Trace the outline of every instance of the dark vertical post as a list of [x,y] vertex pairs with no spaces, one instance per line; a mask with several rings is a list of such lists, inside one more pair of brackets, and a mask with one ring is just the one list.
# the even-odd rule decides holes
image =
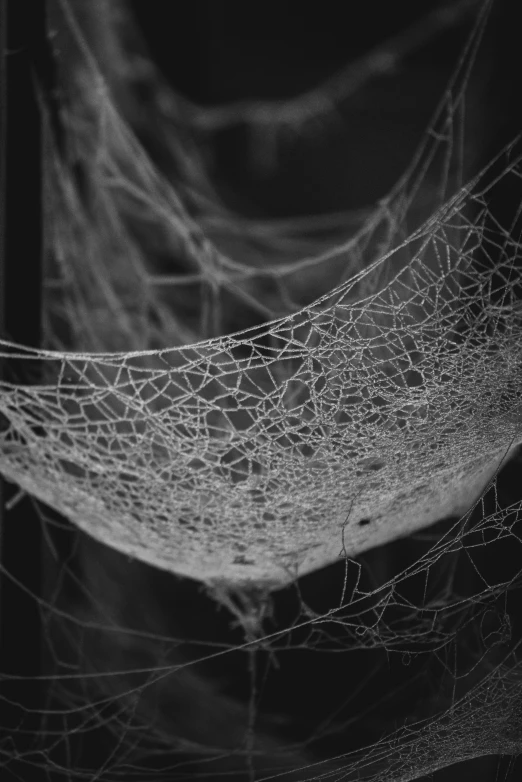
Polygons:
[[[43,229],[42,212],[42,124],[35,86],[38,59],[46,44],[45,0],[0,0],[0,334],[3,339],[30,346],[40,345]],[[38,754],[39,712],[43,707],[43,692],[36,677],[42,673],[42,649],[41,612],[38,600],[42,593],[42,538],[40,521],[34,507],[27,498],[8,509],[10,501],[16,493],[16,488],[0,480],[0,735],[11,737],[12,759],[2,758],[2,779],[38,779]],[[13,379],[11,361],[5,360],[0,365],[3,379]],[[35,382],[34,365],[29,379],[20,374],[18,364],[16,381],[22,383]]]
[[[488,30],[492,54],[489,81],[485,98],[486,103],[485,126],[488,135],[484,158],[485,165],[510,142],[522,135],[522,105],[520,99],[522,87],[522,51],[517,38],[519,27],[516,22],[517,3],[507,0],[495,0]],[[520,242],[522,237],[522,182],[519,175],[512,174],[501,179],[488,194],[488,217],[484,228],[493,236],[498,235],[498,224],[508,231],[513,242]],[[515,294],[518,299],[522,299],[522,261],[519,253],[514,253],[512,248],[508,251],[514,260],[511,281],[515,282]],[[493,275],[493,301],[497,302],[503,291],[506,282],[505,271],[500,275]],[[492,170],[490,177],[492,181],[498,177],[509,161],[504,155]],[[510,157],[513,161],[522,151],[522,142],[520,137]],[[491,254],[492,250],[490,245],[487,249]]]

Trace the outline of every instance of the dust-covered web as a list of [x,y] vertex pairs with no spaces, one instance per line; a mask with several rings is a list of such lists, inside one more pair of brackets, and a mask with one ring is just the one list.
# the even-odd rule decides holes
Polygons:
[[[366,77],[352,82],[345,72],[319,89],[280,106],[236,106],[220,112],[191,106],[166,85],[142,51],[122,5],[106,13],[115,31],[110,52],[120,65],[108,72],[82,31],[80,15],[58,2],[75,55],[73,75],[63,91],[68,152],[61,155],[48,134],[47,193],[50,254],[46,292],[46,350],[1,342],[11,375],[0,383],[1,474],[106,546],[157,568],[203,583],[213,600],[235,616],[245,639],[215,652],[212,638],[188,661],[172,663],[173,650],[186,639],[161,637],[155,629],[125,629],[127,610],[94,579],[87,579],[87,606],[68,615],[55,595],[42,609],[61,640],[78,649],[79,673],[70,673],[57,650],[53,685],[58,703],[44,717],[63,720],[62,732],[49,728],[46,760],[71,778],[88,776],[87,770],[52,758],[70,728],[86,733],[104,723],[118,738],[95,779],[153,779],[144,759],[197,750],[202,759],[224,754],[239,777],[246,766],[253,780],[281,771],[283,779],[410,780],[466,758],[499,753],[517,755],[521,747],[519,657],[508,605],[519,586],[518,568],[494,569],[495,551],[518,547],[520,501],[500,502],[496,478],[522,443],[520,260],[520,211],[516,204],[505,223],[489,208],[500,186],[520,192],[522,147],[516,138],[481,171],[468,136],[476,64],[493,3],[466,3],[429,15],[410,37],[400,37],[353,71]],[[293,135],[326,132],[354,90],[419,40],[460,18],[471,15],[469,38],[433,119],[407,171],[374,208],[284,222],[245,217],[227,206],[208,173],[213,134],[225,124],[243,123],[255,139],[269,127],[273,153]],[[374,745],[355,747],[348,737],[353,720],[343,713],[323,721],[286,752],[257,725],[264,666],[276,667],[300,648],[328,654],[382,651],[405,662],[429,655],[444,672],[439,696],[375,733]],[[163,683],[178,676],[193,696],[201,685],[191,668],[240,652],[249,661],[250,693],[246,706],[213,694],[207,709],[220,708],[242,729],[215,745],[184,738],[175,719],[170,733],[155,727]],[[335,602],[326,607],[300,595],[297,614],[281,625],[272,612],[280,589],[299,595],[302,578],[340,560],[346,567]],[[128,95],[140,79],[149,85],[149,124],[169,162],[160,170],[148,148],[146,131],[134,131]],[[412,534],[420,553],[396,572],[371,573],[369,551]],[[93,651],[99,624],[128,659],[124,670],[100,671]],[[313,765],[307,748],[336,735],[339,744],[346,731],[346,754]],[[155,773],[163,778],[191,776],[190,765],[175,761]],[[147,256],[156,253],[176,259],[172,274],[160,273]],[[238,332],[229,317],[241,306],[257,325]],[[338,700],[353,700],[362,719],[359,696],[348,692]],[[465,588],[459,571],[472,573],[473,589]],[[431,524],[452,517],[441,532],[431,532]],[[83,168],[83,183],[71,163],[73,155]],[[20,383],[29,366],[37,381]]]

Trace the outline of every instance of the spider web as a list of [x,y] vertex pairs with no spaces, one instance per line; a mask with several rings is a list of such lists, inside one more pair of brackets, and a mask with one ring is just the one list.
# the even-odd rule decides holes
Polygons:
[[[304,754],[302,770],[280,778],[410,780],[466,758],[520,752],[520,683],[517,647],[503,602],[518,585],[519,573],[489,573],[495,547],[519,545],[518,501],[504,508],[497,498],[497,476],[522,443],[520,263],[520,211],[503,224],[489,209],[497,187],[520,183],[522,152],[518,138],[476,175],[466,138],[473,67],[492,4],[458,3],[459,12],[477,11],[472,33],[439,107],[408,170],[376,208],[284,223],[236,215],[224,204],[209,176],[198,133],[240,121],[252,126],[253,138],[268,121],[278,148],[281,126],[302,135],[304,119],[316,118],[319,90],[268,114],[257,105],[212,112],[187,105],[154,74],[154,120],[165,124],[173,177],[161,173],[123,115],[114,86],[102,74],[73,15],[63,9],[81,57],[65,118],[72,148],[88,172],[87,188],[80,188],[71,165],[49,141],[48,196],[52,254],[47,290],[46,350],[36,350],[2,341],[0,353],[13,375],[0,383],[0,472],[104,545],[162,570],[202,582],[213,600],[237,617],[244,641],[195,660],[203,663],[226,652],[243,651],[249,667],[250,703],[245,712],[226,702],[247,738],[237,763],[250,761],[252,774],[269,772],[255,760],[279,749],[256,725],[261,662],[274,665],[296,647],[325,652],[380,650],[407,661],[428,653],[447,668],[450,691],[428,714],[409,715],[404,726],[372,745],[313,767]],[[83,731],[104,720],[104,708],[117,709],[107,721],[120,740],[99,778],[140,778],[140,757],[161,753],[169,739],[153,732],[144,740],[136,697],[194,663],[172,664],[167,650],[165,667],[150,652],[134,686],[130,669],[108,685],[91,662],[101,696],[88,704],[67,690],[68,675],[56,676],[64,721],[78,719]],[[298,617],[279,628],[271,612],[278,590],[299,588],[302,579],[339,560],[345,569],[334,607],[314,608],[301,596]],[[367,581],[364,553],[414,533],[421,542],[422,554],[376,586]],[[143,241],[168,250],[185,273],[160,274],[147,263]],[[256,327],[234,332],[226,318],[232,300],[262,319]],[[340,77],[324,88],[326,114],[352,95]],[[135,630],[126,631],[120,608],[108,627],[131,648]],[[465,664],[450,659],[468,633],[477,645]],[[479,584],[467,595],[457,577],[464,558]],[[308,743],[349,726],[347,719],[317,728]],[[49,605],[81,649],[76,621]],[[148,79],[153,66],[138,56],[131,72]],[[457,17],[439,12],[428,18],[427,27],[448,24]],[[280,767],[295,770],[301,756],[294,749]],[[104,599],[90,580],[93,616]],[[409,597],[408,584],[424,580],[421,599]],[[455,518],[442,534],[429,534],[434,522]],[[30,385],[18,382],[29,366],[39,381]],[[80,633],[96,633],[87,618]],[[179,752],[195,748],[179,738]]]

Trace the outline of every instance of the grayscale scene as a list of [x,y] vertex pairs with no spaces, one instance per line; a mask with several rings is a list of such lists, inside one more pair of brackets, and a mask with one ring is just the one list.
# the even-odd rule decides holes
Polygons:
[[522,778],[522,56],[515,0],[424,0],[265,4],[233,0],[4,0],[0,12],[0,263],[0,779],[117,782],[308,782],[516,782]]

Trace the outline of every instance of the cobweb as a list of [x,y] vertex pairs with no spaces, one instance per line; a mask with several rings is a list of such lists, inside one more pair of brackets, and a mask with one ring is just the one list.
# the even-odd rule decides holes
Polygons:
[[[136,691],[156,691],[164,679],[200,662],[241,650],[249,664],[250,703],[233,717],[243,723],[244,745],[221,748],[266,780],[271,770],[255,759],[277,751],[276,744],[256,728],[261,660],[274,666],[293,649],[354,653],[381,650],[406,662],[429,654],[446,669],[445,692],[366,745],[316,764],[299,751],[320,738],[350,730],[346,718],[319,727],[280,759],[281,779],[410,780],[470,757],[521,753],[521,680],[516,636],[506,603],[519,587],[519,570],[488,571],[498,546],[518,547],[520,502],[500,503],[496,479],[522,443],[522,308],[520,304],[520,206],[504,222],[490,207],[500,187],[520,193],[522,146],[515,138],[484,168],[476,169],[480,156],[468,142],[476,62],[493,3],[466,3],[433,12],[412,30],[311,92],[281,104],[242,104],[221,110],[196,107],[175,93],[155,71],[119,3],[106,13],[118,35],[109,42],[123,73],[107,72],[70,8],[60,3],[76,61],[63,96],[68,151],[60,150],[49,133],[47,168],[49,255],[46,283],[45,350],[2,342],[0,354],[11,374],[0,382],[0,473],[24,492],[65,517],[90,537],[129,557],[203,584],[211,598],[236,617],[244,640],[181,664],[149,658],[133,672],[144,677],[134,686],[129,670],[109,686],[94,665],[99,695],[86,706],[62,671],[54,683],[65,705],[56,712],[87,730],[115,706],[118,745],[95,779],[153,779],[139,767],[144,756],[159,755],[174,738],[156,734],[136,704]],[[276,165],[280,148],[306,136],[331,132],[354,93],[411,49],[463,16],[471,22],[469,38],[433,118],[406,172],[376,207],[284,221],[245,216],[229,207],[211,177],[213,135],[227,125],[245,125],[266,175]],[[340,593],[330,607],[315,608],[302,596],[297,617],[279,627],[272,612],[280,590],[299,591],[302,579],[336,562],[345,563]],[[363,555],[406,535],[422,542],[422,553],[402,569],[369,583]],[[140,128],[121,83],[127,78],[131,89],[148,84],[149,131]],[[154,135],[170,163],[162,171],[147,145],[147,132]],[[49,604],[82,650],[77,622]],[[468,594],[458,575],[464,559],[477,587]],[[154,266],[146,254],[176,259],[169,274]],[[238,331],[232,313],[246,312],[255,325]],[[108,629],[124,634],[125,614],[118,610]],[[201,756],[216,754],[221,747],[198,747]],[[420,581],[425,586],[412,596],[407,585]],[[431,525],[451,518],[440,535]],[[179,737],[179,752],[196,749]],[[468,654],[456,660],[462,637]],[[70,778],[87,772],[68,767]]]

